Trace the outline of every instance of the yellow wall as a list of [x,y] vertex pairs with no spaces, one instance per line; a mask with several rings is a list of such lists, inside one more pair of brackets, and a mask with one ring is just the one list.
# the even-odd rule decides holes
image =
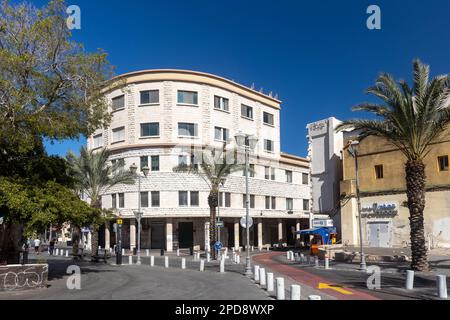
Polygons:
[[[361,192],[372,192],[396,190],[405,190],[405,174],[404,165],[406,161],[405,157],[400,151],[383,139],[376,137],[369,137],[360,142],[358,151],[359,179]],[[427,183],[427,187],[450,185],[450,171],[438,171],[438,156],[446,155],[450,156],[450,133],[432,146],[430,152],[425,159]],[[349,195],[348,187],[344,182],[355,178],[355,162],[353,157],[345,149],[343,152],[343,181],[341,193],[345,192]],[[376,179],[375,174],[375,165],[383,165],[384,179]],[[345,146],[348,141],[344,141]]]

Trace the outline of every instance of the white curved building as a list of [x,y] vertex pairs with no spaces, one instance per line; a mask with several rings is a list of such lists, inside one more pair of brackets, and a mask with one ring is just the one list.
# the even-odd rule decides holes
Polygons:
[[[282,153],[280,149],[280,101],[276,99],[229,80],[213,75],[199,72],[180,70],[147,70],[120,75],[126,82],[125,88],[108,92],[107,97],[111,104],[112,120],[110,127],[97,130],[88,140],[88,149],[107,147],[111,152],[111,162],[118,161],[126,170],[134,163],[139,169],[146,165],[150,168],[149,176],[141,178],[141,210],[143,214],[141,240],[141,248],[163,248],[168,251],[193,246],[203,250],[208,243],[209,208],[207,201],[209,187],[200,176],[173,172],[173,167],[182,162],[190,162],[192,158],[191,151],[193,146],[221,146],[225,140],[234,145],[234,135],[239,131],[257,136],[259,140],[250,164],[254,167],[254,176],[249,179],[251,214],[254,224],[251,228],[251,246],[264,246],[276,243],[293,243],[293,229],[309,228],[311,218],[310,207],[309,162],[303,158]],[[220,229],[220,240],[228,247],[238,247],[244,245],[245,231],[238,222],[245,214],[245,178],[242,172],[232,173],[222,188],[219,215],[225,226]],[[133,212],[138,209],[138,184],[131,185],[123,185],[110,189],[102,199],[102,206],[106,208],[116,208],[124,221],[123,232],[123,247],[133,249],[136,245],[137,224]],[[116,241],[111,224],[100,237],[101,246],[111,247]]]

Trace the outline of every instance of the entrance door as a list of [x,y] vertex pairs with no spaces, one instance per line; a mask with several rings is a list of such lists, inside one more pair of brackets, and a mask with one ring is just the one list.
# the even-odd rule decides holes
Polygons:
[[154,249],[164,249],[165,245],[165,240],[164,223],[152,223],[151,226],[151,248]]
[[193,222],[179,222],[178,225],[178,234],[179,248],[189,248],[193,246]]
[[369,238],[368,236],[369,242],[369,246],[372,247],[390,247],[390,233],[389,222],[373,222],[375,223],[370,223],[368,224]]

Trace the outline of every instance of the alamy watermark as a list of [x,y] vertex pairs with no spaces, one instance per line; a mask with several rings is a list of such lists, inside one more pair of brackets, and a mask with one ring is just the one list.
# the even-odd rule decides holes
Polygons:
[[68,278],[66,283],[67,289],[72,290],[80,290],[81,288],[81,270],[79,266],[75,265],[70,265],[67,269],[66,273],[71,275]]
[[369,276],[366,282],[367,288],[370,290],[377,290],[381,288],[381,271],[380,267],[373,265],[367,267],[367,271],[366,271]]
[[68,16],[66,20],[67,27],[70,31],[75,29],[80,30],[81,28],[81,10],[79,6],[75,5],[71,5],[67,7],[66,12]]
[[366,23],[366,25],[369,30],[380,30],[381,28],[381,10],[379,6],[377,5],[371,5],[367,7],[366,13],[371,15],[367,18]]

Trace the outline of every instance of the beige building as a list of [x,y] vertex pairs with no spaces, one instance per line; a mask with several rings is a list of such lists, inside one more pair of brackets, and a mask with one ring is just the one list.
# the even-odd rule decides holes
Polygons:
[[[235,146],[234,134],[240,132],[258,136],[258,143],[250,162],[255,174],[250,177],[250,214],[254,222],[250,236],[252,245],[259,247],[281,242],[292,244],[294,240],[293,230],[308,228],[311,222],[309,161],[300,157],[283,153],[280,149],[280,100],[218,76],[199,72],[180,70],[147,70],[118,76],[125,81],[125,86],[106,93],[112,115],[112,121],[110,127],[97,130],[87,141],[89,149],[107,148],[111,151],[110,162],[116,162],[127,171],[132,164],[138,165],[138,171],[145,166],[150,168],[149,176],[141,178],[141,210],[143,214],[141,240],[141,248],[164,248],[169,251],[179,248],[197,247],[203,249],[209,245],[209,209],[207,201],[209,188],[202,178],[195,175],[173,172],[173,168],[181,163],[190,163],[196,160],[191,148],[206,146],[220,147],[224,142]],[[224,224],[220,231],[220,239],[227,247],[238,247],[244,245],[245,233],[238,220],[244,216],[245,177],[241,171],[231,175],[221,189],[219,215]],[[134,248],[137,244],[137,227],[134,213],[138,208],[138,184],[130,185],[120,185],[110,189],[102,199],[102,207],[114,209],[124,220],[123,235],[124,248]],[[112,225],[101,231],[100,244],[107,248],[116,243]]]
[[[397,149],[381,138],[369,137],[360,142],[358,149],[358,162],[362,212],[361,216],[363,224],[363,244],[372,247],[403,247],[408,246],[410,241],[409,212],[406,206],[404,155]],[[424,214],[425,222],[425,234],[429,247],[450,247],[450,175],[449,166],[450,144],[450,134],[432,146],[431,150],[425,159],[427,183],[426,188],[426,206]],[[344,244],[354,245],[359,244],[359,237],[357,204],[355,196],[355,159],[344,149],[341,156],[343,165],[343,178],[340,185],[341,201],[341,220],[342,240]],[[351,132],[344,132],[344,146],[347,144],[348,140],[355,139],[355,134]]]

